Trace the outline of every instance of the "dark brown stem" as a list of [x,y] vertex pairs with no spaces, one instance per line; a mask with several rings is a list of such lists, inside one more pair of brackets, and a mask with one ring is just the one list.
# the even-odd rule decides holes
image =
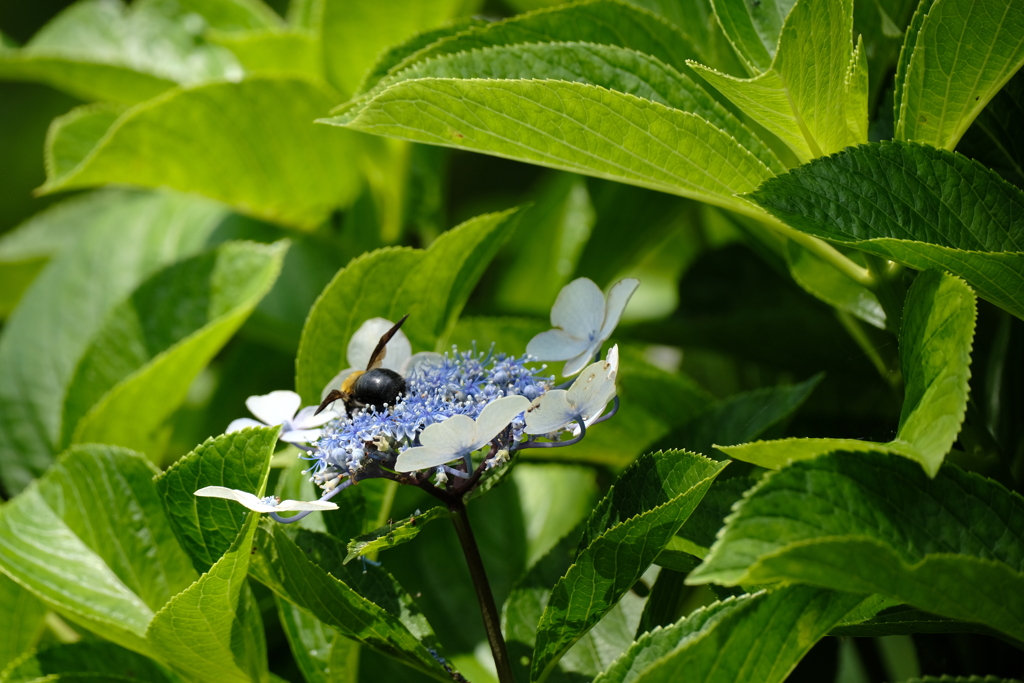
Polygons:
[[466,559],[475,590],[480,606],[486,634],[490,645],[500,683],[515,683],[506,646],[500,627],[500,616],[489,583],[480,553],[470,525],[465,506],[461,499],[457,499],[447,504]]

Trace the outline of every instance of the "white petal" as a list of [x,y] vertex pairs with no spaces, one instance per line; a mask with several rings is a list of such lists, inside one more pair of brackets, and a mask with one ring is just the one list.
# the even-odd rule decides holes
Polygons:
[[529,434],[548,434],[560,430],[575,419],[575,411],[568,401],[566,390],[550,390],[534,402],[533,406],[526,414],[526,422],[525,431]]
[[476,424],[473,419],[465,415],[454,415],[441,422],[427,426],[420,435],[420,442],[423,446],[440,453],[450,454],[449,458],[443,462],[460,457],[465,453],[474,450],[478,447],[473,445],[476,440]]
[[476,439],[471,450],[475,450],[490,442],[495,436],[508,426],[515,417],[530,407],[531,403],[529,399],[518,395],[501,397],[485,406],[476,420]]
[[[381,318],[372,318],[363,323],[350,340],[347,350],[347,360],[349,365],[358,370],[365,370],[372,354],[381,337],[394,326],[394,322]],[[385,358],[381,366],[398,372],[412,355],[410,342],[403,331],[399,330],[387,344]]]
[[551,312],[551,322],[553,327],[558,327],[579,338],[590,339],[597,336],[605,317],[605,299],[600,289],[593,281],[587,278],[578,278],[564,286],[557,297]]
[[631,297],[641,283],[635,278],[626,278],[615,283],[609,291],[605,309],[604,321],[597,339],[602,342],[610,337],[618,323],[625,308]]
[[319,406],[307,406],[300,411],[292,421],[293,428],[301,430],[304,429],[309,429],[322,426],[331,420],[340,416],[334,410],[325,410],[318,414],[314,414]]
[[320,437],[322,429],[299,429],[297,430],[291,430],[284,433],[280,436],[280,440],[290,443],[302,443],[307,444],[311,443]]
[[251,510],[262,513],[276,510],[276,507],[264,502],[254,494],[247,492],[220,486],[208,486],[196,491],[193,495],[204,497],[211,497],[222,498],[236,501]]
[[239,418],[232,421],[225,432],[226,434],[242,430],[243,429],[251,427],[265,427],[266,425],[250,418]]
[[306,501],[282,500],[273,510],[283,512],[313,510],[333,510],[338,509],[337,504],[329,501]]
[[[328,394],[333,390],[340,390],[343,382],[352,373],[358,370],[355,368],[351,367],[343,370],[333,377],[323,388],[321,394],[321,401],[325,399]],[[331,410],[335,410],[335,406],[340,404],[336,401],[331,404]]]
[[568,360],[563,367],[562,374],[563,377],[570,377],[577,374],[593,360],[593,356],[597,349],[598,344],[595,344],[584,352],[577,356]]
[[615,381],[618,368],[618,350],[617,345],[609,351],[607,360],[594,363],[586,367],[567,392],[567,401],[579,417],[583,418],[588,425],[600,416],[608,402],[612,400],[616,393]]
[[397,370],[404,378],[412,371],[422,365],[440,365],[444,358],[442,354],[434,352],[419,352],[412,355],[404,365],[404,367]]
[[451,461],[459,457],[448,452],[442,452],[426,447],[415,447],[400,453],[396,461],[395,470],[399,472],[409,472],[436,467]]
[[292,391],[277,390],[261,396],[250,396],[246,401],[246,406],[255,416],[267,425],[276,425],[292,419],[301,404],[301,399],[298,394]]
[[559,329],[553,329],[540,333],[531,339],[525,351],[540,360],[558,361],[570,359],[589,350],[592,344],[589,338],[581,338]]

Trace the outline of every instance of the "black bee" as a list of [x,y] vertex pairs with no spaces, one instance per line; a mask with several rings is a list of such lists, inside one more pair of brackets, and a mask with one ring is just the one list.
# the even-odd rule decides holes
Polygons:
[[372,354],[365,371],[355,371],[344,380],[340,390],[332,390],[325,398],[316,412],[319,413],[336,400],[342,400],[347,410],[351,412],[359,408],[370,407],[377,411],[384,410],[385,406],[394,406],[399,397],[406,393],[407,387],[404,378],[395,371],[380,367],[381,363],[386,355],[386,346],[408,317],[408,313],[381,337]]

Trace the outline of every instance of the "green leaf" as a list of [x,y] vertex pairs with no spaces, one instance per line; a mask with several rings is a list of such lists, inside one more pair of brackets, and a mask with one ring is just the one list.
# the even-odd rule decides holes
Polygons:
[[132,104],[151,98],[176,85],[191,85],[214,80],[236,80],[242,76],[242,69],[228,50],[207,44],[188,29],[178,4],[159,0],[138,1],[127,8],[118,0],[81,0],[54,18],[23,47],[0,52],[0,75],[9,78],[41,81],[86,100],[102,100]]
[[[239,82],[222,82],[188,88],[178,88],[129,109],[108,129],[78,165],[59,176],[51,172],[41,191],[52,192],[113,183],[169,188],[198,193],[229,204],[242,213],[304,229],[313,229],[335,209],[348,204],[358,191],[357,168],[350,160],[354,152],[352,136],[333,134],[308,123],[330,108],[335,98],[321,85],[295,76],[256,76]],[[62,143],[59,135],[50,139],[51,146]]]
[[[848,615],[830,631],[829,635],[859,637],[879,637],[891,635],[908,635],[920,633],[975,633],[999,637],[998,633],[980,624],[944,618],[903,605],[891,599],[874,596]],[[872,604],[885,606],[881,609],[871,609],[868,615],[858,614],[863,608]]]
[[245,683],[269,681],[264,635],[259,611],[246,581],[252,546],[259,515],[249,511],[241,531],[226,554],[222,557],[188,589],[175,596],[153,619],[146,636],[169,665],[188,680],[216,683]]
[[296,364],[296,387],[306,404],[318,403],[325,385],[340,371],[348,367],[345,356],[349,339],[364,321],[377,316],[395,320],[408,313],[410,317],[403,330],[416,350],[440,350],[474,287],[488,264],[514,227],[519,215],[517,209],[497,213],[485,214],[469,220],[442,235],[426,250],[388,248],[375,251],[356,258],[337,274],[321,295],[310,312],[303,332]]
[[239,31],[265,29],[281,29],[285,23],[280,16],[268,5],[259,0],[175,0],[183,9],[201,16],[211,28],[224,31]]
[[783,23],[793,7],[795,0],[763,0],[755,5],[741,0],[711,0],[714,11],[725,33],[752,76],[769,70],[779,48],[779,39],[783,29]]
[[773,173],[731,136],[698,116],[620,93],[585,84],[557,81],[489,80],[451,80],[430,78],[398,83],[371,100],[351,118],[344,114],[322,122],[386,136],[475,151],[647,187],[725,206],[736,206],[733,194],[747,192]]
[[351,94],[361,84],[365,72],[373,66],[378,56],[386,49],[424,30],[434,28],[465,11],[463,0],[436,0],[426,3],[419,0],[396,0],[387,4],[369,0],[357,0],[348,2],[324,2],[319,24],[320,38],[324,47],[327,75],[332,84],[345,94]]
[[28,290],[0,336],[0,411],[5,419],[0,422],[0,473],[7,491],[15,493],[45,469],[59,449],[62,411],[54,406],[62,405],[76,368],[108,313],[154,272],[181,257],[196,253],[225,215],[224,208],[206,201],[173,194],[106,191],[68,200],[39,218],[51,222],[55,233],[74,228],[81,233],[73,248],[64,250],[50,262]]
[[342,636],[306,611],[275,595],[279,617],[296,663],[307,683],[358,683],[359,644]]
[[348,544],[348,552],[344,559],[345,564],[356,558],[369,553],[379,552],[410,541],[417,536],[425,524],[436,519],[449,518],[450,514],[445,507],[436,506],[421,514],[414,513],[407,518],[381,527],[372,532],[353,538]]
[[586,526],[575,563],[553,588],[550,600],[538,624],[536,649],[531,668],[531,680],[542,681],[554,670],[558,660],[576,641],[599,621],[646,570],[700,501],[710,484],[725,465],[684,451],[644,455],[627,468],[617,483],[596,508]]
[[0,627],[0,671],[6,669],[8,665],[32,647],[38,638],[43,628],[43,620],[48,610],[46,606],[30,592],[5,574],[0,573],[0,612],[6,616]]
[[896,440],[896,444],[908,444],[923,459],[926,470],[932,477],[955,441],[965,414],[969,387],[971,352],[976,316],[976,304],[973,291],[958,278],[936,271],[928,271],[917,276],[907,296],[900,340],[900,362],[904,380],[904,400]]
[[126,109],[125,105],[109,103],[96,103],[78,107],[52,121],[47,136],[47,143],[44,149],[47,172],[48,176],[59,176],[71,171],[84,159],[109,128]]
[[[826,0],[805,0],[797,3],[786,19],[771,68],[751,79],[738,79],[691,62],[690,66],[744,112],[787,144],[802,162],[838,151],[849,145],[866,142],[867,83],[856,69],[851,79],[851,65],[860,65],[860,55],[855,52],[852,38],[853,18],[853,1],[845,0],[840,4]],[[850,121],[857,124],[851,128]]]
[[1018,187],[1024,188],[1024,131],[1016,124],[1024,118],[1024,73],[1018,72],[993,98],[975,120],[956,147],[957,151],[996,171],[1004,178]]
[[748,197],[794,228],[839,244],[850,246],[917,269],[942,268],[965,279],[981,296],[1024,319],[1024,197],[1023,192],[979,164],[957,154],[918,144],[884,142],[864,145],[813,162],[768,181]]
[[935,271],[927,271],[917,277],[907,296],[900,341],[900,363],[905,386],[904,399],[897,436],[892,442],[882,444],[852,439],[803,439],[799,438],[716,447],[734,458],[775,470],[792,462],[839,450],[854,452],[877,451],[903,455],[920,463],[929,476],[934,476],[956,439],[965,415],[969,388],[971,352],[976,318],[975,297],[970,288],[957,278]]
[[143,456],[117,447],[95,445],[72,447],[44,476],[0,509],[0,566],[3,572],[67,619],[111,641],[147,656],[155,656],[151,645],[144,635],[155,611],[194,581],[197,575],[175,540],[152,481],[155,469]]
[[786,258],[790,273],[798,284],[817,298],[829,304],[838,310],[845,311],[870,324],[881,329],[885,329],[886,315],[876,295],[868,288],[855,282],[819,257],[793,241],[788,241],[786,247]]
[[178,680],[152,660],[108,642],[96,641],[56,645],[40,651],[4,672],[3,683],[28,683],[42,679],[48,681],[145,681],[153,683],[173,683]]
[[569,81],[594,85],[635,96],[700,116],[714,126],[731,135],[776,173],[784,172],[785,168],[772,151],[731,113],[709,95],[689,77],[651,56],[622,47],[581,42],[554,42],[548,43],[475,48],[469,51],[443,55],[410,66],[384,78],[362,98],[332,113],[345,112],[350,120],[364,104],[395,83],[426,78],[543,79]]
[[594,683],[652,683],[678,680],[679,671],[686,671],[687,681],[707,683],[737,683],[744,681],[783,682],[799,661],[832,626],[863,600],[864,596],[796,585],[784,587],[724,601],[699,610],[673,625],[644,635],[607,671],[594,679]]
[[192,381],[235,332],[276,279],[287,244],[262,245],[249,242],[229,242],[215,249],[170,266],[147,280],[129,298],[111,311],[82,358],[70,383],[64,405],[62,442],[67,443],[111,443],[158,455],[163,446],[165,421],[184,400]]
[[324,71],[320,44],[310,32],[298,30],[288,31],[264,29],[240,32],[208,32],[207,37],[210,41],[231,51],[239,61],[248,74],[289,74],[323,81]]
[[377,650],[441,681],[451,680],[429,651],[427,647],[436,647],[429,627],[410,598],[383,568],[343,564],[344,546],[329,536],[300,529],[293,532],[273,523],[261,525],[253,561],[253,575],[283,598],[307,611],[322,622],[345,636]]
[[687,60],[699,56],[686,36],[664,19],[644,9],[622,2],[611,0],[594,0],[566,6],[543,9],[479,27],[474,27],[453,36],[443,38],[407,58],[391,70],[392,73],[417,63],[440,56],[497,46],[568,41],[617,46],[649,55],[663,63],[681,69]]
[[361,95],[374,86],[397,66],[404,62],[407,58],[439,40],[450,36],[454,36],[472,28],[486,26],[489,22],[477,17],[469,17],[455,20],[447,23],[439,28],[430,29],[416,34],[402,42],[389,48],[380,55],[372,68],[365,73],[363,80],[355,92],[355,96]]
[[1024,631],[1024,498],[989,480],[947,465],[932,480],[908,459],[885,454],[840,452],[793,464],[763,478],[731,516],[704,563],[689,575],[690,583],[747,584],[785,580],[865,594],[879,594],[938,615],[984,624],[1021,641]]
[[[527,548],[526,565],[532,566],[563,538],[588,517],[596,501],[598,492],[594,468],[567,464],[537,464],[513,461],[514,469],[512,474],[524,514]],[[548,587],[564,572],[564,568],[549,582]]]
[[209,439],[154,478],[168,518],[176,536],[198,571],[205,572],[227,552],[242,530],[249,511],[235,502],[221,499],[196,497],[193,492],[207,486],[221,486],[250,492],[258,496],[263,496],[270,465],[270,460],[280,432],[280,427],[250,428]]
[[1019,40],[1024,31],[1024,15],[1013,0],[941,0],[920,4],[906,35],[897,76],[895,139],[924,142],[951,151],[981,111],[1024,63],[1024,41]]

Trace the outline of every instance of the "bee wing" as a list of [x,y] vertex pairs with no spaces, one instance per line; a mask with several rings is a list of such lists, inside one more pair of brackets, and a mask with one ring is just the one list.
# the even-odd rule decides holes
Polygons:
[[408,317],[407,313],[380,338],[370,357],[366,370],[370,370],[381,366],[387,352],[386,345],[399,330]]

